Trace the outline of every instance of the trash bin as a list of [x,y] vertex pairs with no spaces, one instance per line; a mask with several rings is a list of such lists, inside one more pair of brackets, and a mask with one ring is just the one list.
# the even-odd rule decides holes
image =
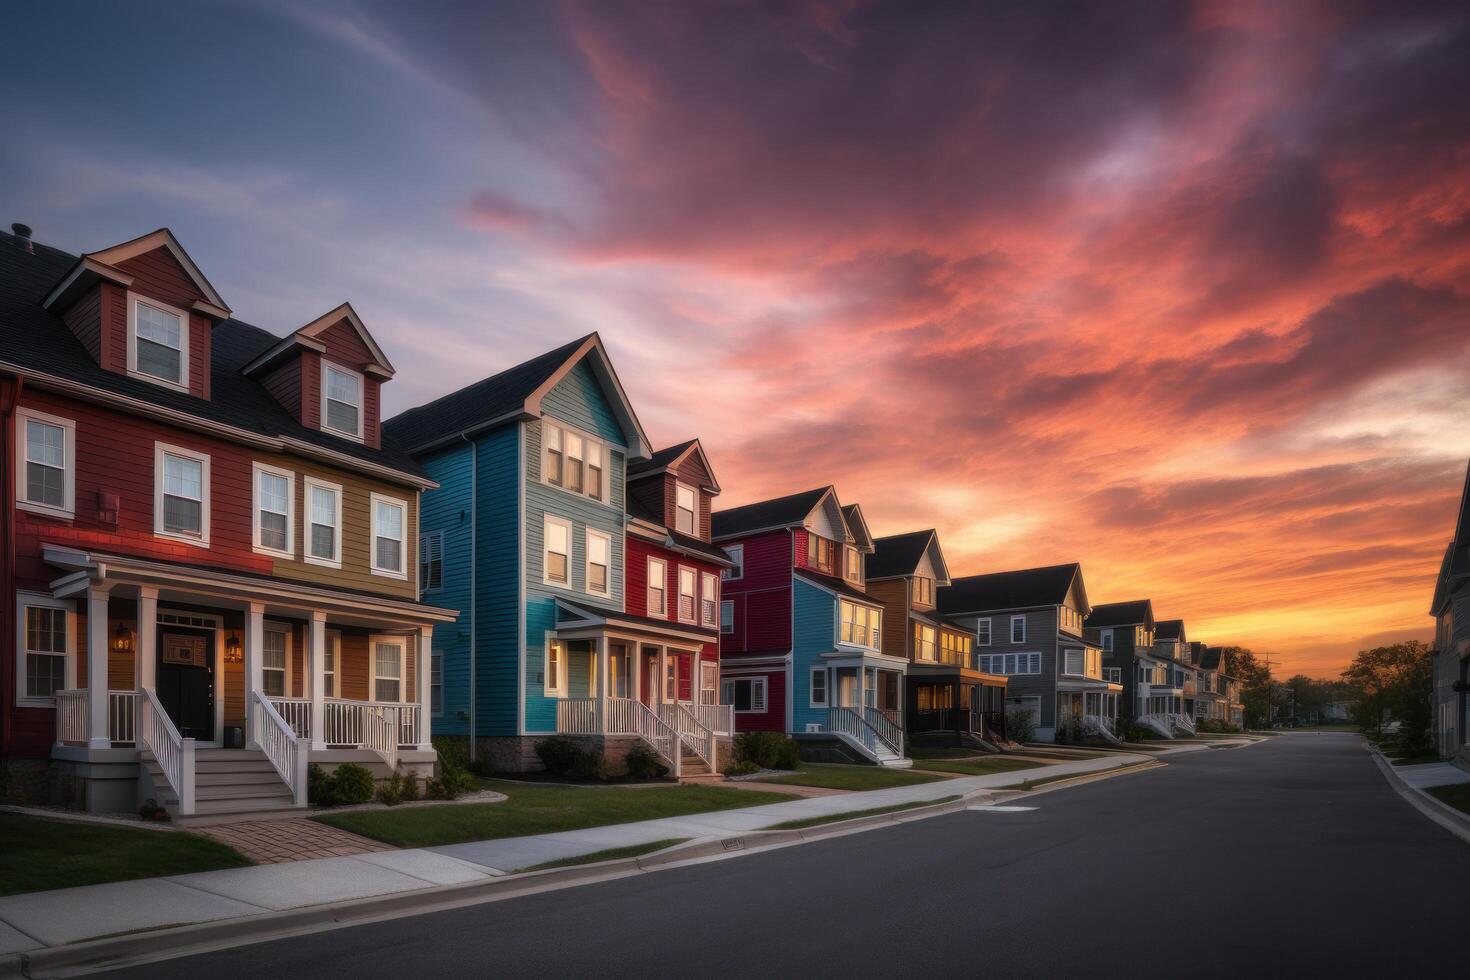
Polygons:
[[236,749],[243,748],[245,740],[243,726],[226,726],[224,730],[224,746],[227,748]]

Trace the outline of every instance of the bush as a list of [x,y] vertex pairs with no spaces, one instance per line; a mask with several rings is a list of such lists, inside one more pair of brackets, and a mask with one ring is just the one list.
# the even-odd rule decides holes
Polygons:
[[1033,740],[1035,729],[1035,712],[1029,709],[1022,709],[1006,713],[1006,720],[1007,737],[1011,741],[1019,743],[1025,743]]
[[471,769],[468,738],[460,736],[449,736],[440,735],[432,737],[432,744],[438,755],[441,764],[460,770],[467,771]]
[[479,785],[473,773],[455,763],[453,755],[447,758],[441,755],[439,766],[439,775],[426,781],[425,798],[452,800],[477,789]]
[[799,750],[795,740],[780,732],[746,732],[737,736],[734,747],[734,755],[737,762],[750,762],[760,768],[780,770],[794,770],[799,768],[800,760]]
[[662,778],[668,774],[669,768],[655,750],[644,744],[640,743],[628,751],[625,761],[629,776],[634,779],[645,780]]
[[374,797],[375,782],[370,771],[360,765],[349,763],[340,764],[333,773],[328,774],[318,765],[313,763],[308,766],[308,800],[314,806],[352,805],[369,801]]
[[577,764],[583,753],[577,742],[566,736],[553,736],[543,740],[536,745],[536,752],[547,772],[554,774],[564,774],[572,770]]
[[572,767],[572,774],[578,779],[594,781],[601,781],[606,779],[607,775],[604,757],[600,749],[594,746],[578,753]]
[[387,806],[394,806],[400,803],[414,801],[419,798],[417,781],[414,776],[400,769],[394,771],[390,778],[377,788],[376,799]]
[[1060,720],[1055,729],[1055,740],[1058,744],[1069,745],[1079,745],[1084,741],[1085,733],[1080,719],[1073,717],[1067,717]]
[[730,763],[722,772],[727,777],[743,776],[753,774],[759,771],[760,767],[753,762],[745,760]]

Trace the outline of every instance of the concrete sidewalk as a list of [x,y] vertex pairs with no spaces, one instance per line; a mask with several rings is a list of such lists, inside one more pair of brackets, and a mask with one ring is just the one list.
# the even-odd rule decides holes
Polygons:
[[558,833],[241,868],[0,897],[0,955],[66,945],[106,936],[252,916],[485,880],[545,862],[672,838],[729,838],[788,821],[932,800],[1013,785],[1029,778],[1095,773],[1158,758],[1158,752],[1145,755],[1118,754],[1022,771],[958,778],[882,790],[803,799],[761,806]]

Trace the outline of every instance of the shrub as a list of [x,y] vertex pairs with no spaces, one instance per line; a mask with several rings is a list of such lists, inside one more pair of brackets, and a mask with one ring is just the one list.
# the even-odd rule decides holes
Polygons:
[[352,763],[345,763],[338,766],[331,777],[331,805],[349,805],[367,802],[373,798],[375,782],[372,773],[363,766]]
[[1055,740],[1058,744],[1069,745],[1077,745],[1083,742],[1085,735],[1081,720],[1075,717],[1068,717],[1059,721],[1055,730]]
[[731,777],[749,775],[759,771],[760,767],[747,759],[730,763],[722,772],[727,777]]
[[582,750],[576,741],[566,736],[553,736],[543,740],[536,745],[536,752],[546,770],[553,774],[563,774],[571,771],[578,762],[582,754]]
[[394,771],[388,780],[377,788],[376,798],[379,802],[389,806],[394,806],[400,803],[413,801],[419,798],[417,779],[411,774],[400,769]]
[[662,778],[668,774],[669,768],[658,754],[648,746],[640,743],[628,751],[625,761],[629,776],[634,779],[645,780]]
[[789,770],[799,769],[800,758],[799,750],[795,740],[780,732],[746,732],[737,736],[734,748],[735,760],[754,763],[758,768]]
[[310,763],[308,767],[308,801],[313,806],[327,806],[332,805],[332,780],[317,763]]
[[449,736],[439,735],[432,737],[432,744],[438,755],[442,765],[455,767],[455,769],[467,771],[471,768],[468,739],[460,736]]
[[1035,725],[1035,712],[1029,709],[1021,709],[1007,713],[1006,720],[1007,736],[1011,741],[1022,743],[1032,741],[1034,737]]
[[572,774],[579,779],[597,781],[605,780],[607,775],[604,757],[600,749],[595,747],[591,747],[579,752],[572,766]]
[[452,758],[440,757],[439,776],[426,781],[425,798],[453,800],[466,793],[474,791],[479,785],[473,773],[455,764]]

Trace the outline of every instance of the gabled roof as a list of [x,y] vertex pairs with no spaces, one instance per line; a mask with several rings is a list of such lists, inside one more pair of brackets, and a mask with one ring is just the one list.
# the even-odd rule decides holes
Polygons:
[[841,507],[842,518],[854,545],[858,550],[866,553],[871,551],[874,542],[865,519],[858,504],[852,504]]
[[874,552],[866,557],[865,577],[868,581],[889,578],[914,575],[926,553],[932,554],[931,560],[937,576],[936,584],[942,587],[950,585],[948,569],[940,548],[936,530],[930,529],[880,538],[874,542]]
[[[26,373],[30,384],[55,387],[81,398],[128,406],[142,406],[187,426],[193,419],[210,427],[210,431],[293,442],[361,464],[388,469],[422,482],[423,470],[412,458],[385,444],[380,450],[353,440],[339,438],[301,424],[261,384],[242,373],[244,366],[281,341],[275,334],[235,319],[226,319],[211,328],[211,356],[210,399],[205,399],[102,368],[54,309],[43,307],[43,301],[80,261],[77,256],[37,242],[30,253],[22,248],[14,236],[0,232],[0,361]],[[146,235],[129,246],[153,238]]]
[[584,358],[589,358],[594,371],[606,389],[628,437],[629,458],[644,458],[649,454],[648,440],[614,371],[598,333],[593,333],[398,415],[383,424],[383,432],[410,453],[422,453],[467,435],[521,418],[540,418],[542,398]]
[[116,264],[160,248],[168,250],[206,300],[198,310],[224,320],[231,312],[223,299],[193,261],[169,229],[161,228],[146,235],[96,252],[86,253],[76,258],[74,264],[57,282],[41,303],[48,309],[70,292],[73,285],[81,279],[93,275],[116,282],[121,278],[130,283],[131,279],[117,269]]
[[1223,668],[1222,657],[1223,651],[1221,647],[1204,647],[1199,653],[1197,663],[1202,669],[1218,671]]
[[1093,607],[1092,612],[1085,622],[1087,628],[1104,628],[1140,624],[1147,626],[1153,624],[1151,600],[1141,599],[1114,603],[1101,604]]
[[757,532],[802,526],[811,514],[834,489],[830,485],[790,495],[714,512],[711,516],[712,538],[717,539],[749,534]]
[[349,303],[343,303],[329,312],[298,329],[255,359],[243,369],[246,374],[256,374],[274,365],[286,354],[302,347],[323,354],[327,348],[317,338],[320,333],[339,322],[346,322],[351,326],[374,359],[373,363],[364,368],[367,372],[384,379],[391,379],[396,371]]
[[697,455],[705,472],[709,475],[708,489],[717,494],[721,492],[713,470],[699,440],[696,438],[653,452],[648,459],[630,462],[627,467],[627,477],[629,481],[646,478],[677,468],[692,455]]
[[989,611],[1059,605],[1065,602],[1074,582],[1080,575],[1080,563],[1074,562],[1058,565],[954,578],[949,586],[938,590],[937,600],[940,611],[948,616]]
[[1436,581],[1430,614],[1437,617],[1462,583],[1470,578],[1470,468],[1467,468],[1467,474],[1461,497],[1453,539],[1447,546]]
[[805,568],[798,568],[794,570],[795,576],[838,594],[872,605],[882,605],[877,600],[867,593],[841,577],[830,575]]
[[1183,640],[1185,635],[1183,619],[1157,621],[1155,628],[1155,639],[1174,640]]

